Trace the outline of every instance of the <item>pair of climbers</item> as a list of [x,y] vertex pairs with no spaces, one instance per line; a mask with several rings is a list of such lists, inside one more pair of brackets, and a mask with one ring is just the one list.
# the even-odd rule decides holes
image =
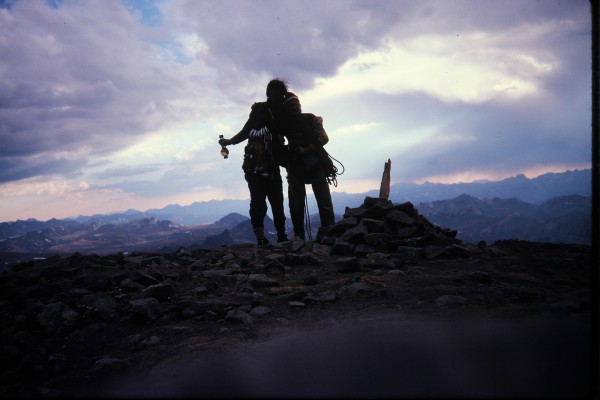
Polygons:
[[311,184],[317,203],[322,227],[333,225],[335,220],[329,185],[332,172],[328,170],[329,155],[322,147],[330,141],[322,125],[322,118],[309,113],[302,113],[300,102],[297,96],[288,90],[287,82],[280,79],[273,79],[268,84],[266,90],[267,101],[254,103],[248,119],[241,130],[230,139],[221,138],[218,143],[223,146],[234,145],[247,140],[242,167],[250,193],[250,217],[252,226],[259,245],[269,244],[264,231],[264,220],[267,210],[266,199],[270,202],[278,243],[289,240],[285,229],[285,218],[283,202],[283,189],[280,167],[286,168],[287,173],[289,208],[293,227],[294,239],[305,239],[304,217],[305,213],[306,184]]

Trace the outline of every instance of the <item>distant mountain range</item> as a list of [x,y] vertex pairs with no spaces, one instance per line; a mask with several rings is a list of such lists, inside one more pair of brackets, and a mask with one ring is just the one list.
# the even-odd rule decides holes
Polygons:
[[[571,195],[591,196],[592,186],[591,168],[560,173],[549,173],[529,180],[522,174],[500,181],[487,181],[483,182],[450,184],[426,183],[422,184],[400,183],[391,185],[389,199],[395,203],[411,202],[415,205],[419,203],[451,199],[463,194],[481,198],[516,198],[532,204],[540,204],[552,198]],[[75,221],[83,223],[95,222],[99,224],[121,224],[144,218],[153,218],[191,226],[215,222],[229,213],[248,215],[249,200],[212,200],[203,202],[195,202],[188,206],[170,205],[160,209],[150,209],[146,211],[130,210],[122,213],[100,214],[70,218]],[[336,213],[342,215],[346,207],[358,207],[366,196],[378,197],[379,189],[364,193],[350,194],[342,192],[332,193],[332,199]],[[317,211],[317,206],[313,196],[308,196],[308,208],[311,214]]]
[[582,244],[590,245],[592,240],[592,228],[591,223],[592,201],[591,196],[580,196],[574,195],[553,198],[542,204],[538,205],[527,203],[515,198],[507,199],[482,199],[464,194],[453,199],[419,204],[417,208],[422,215],[426,216],[428,220],[440,226],[449,227],[458,231],[457,239],[470,243],[477,243],[482,240],[491,243],[500,239],[516,239],[540,242]]
[[[490,242],[500,239],[518,239],[543,242],[591,244],[591,169],[554,174],[547,174],[530,180],[521,175],[498,182],[486,182],[448,185],[427,183],[422,185],[404,184],[391,185],[390,200],[395,203],[411,202],[432,223],[459,231],[457,238],[469,243]],[[237,243],[254,243],[255,240],[248,216],[248,201],[225,200],[219,201],[214,200],[185,206],[171,205],[164,208],[142,212],[134,210],[108,215],[81,216],[73,219],[40,221],[34,219],[0,223],[0,267],[53,254],[92,253],[100,254],[127,253],[138,251],[153,252],[174,251],[180,247],[209,248]],[[337,220],[341,220],[345,207],[358,207],[367,196],[378,197],[378,190],[360,194],[332,193]],[[271,241],[276,239],[272,221],[268,216],[264,226]],[[318,214],[313,213],[310,218],[313,238],[319,226]],[[309,210],[318,210],[313,199],[309,199]],[[288,217],[288,232],[291,227]]]

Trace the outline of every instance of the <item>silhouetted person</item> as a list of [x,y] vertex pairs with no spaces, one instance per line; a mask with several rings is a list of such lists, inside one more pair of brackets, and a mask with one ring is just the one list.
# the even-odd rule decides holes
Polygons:
[[275,99],[274,103],[280,102],[280,105],[274,107],[277,129],[288,139],[289,147],[287,162],[287,174],[289,206],[295,237],[305,240],[304,216],[305,212],[306,184],[311,184],[319,210],[321,226],[325,227],[335,223],[334,212],[329,186],[324,170],[321,166],[319,150],[330,140],[322,126],[322,120],[312,114],[302,112],[299,98],[293,93],[288,91],[287,83],[279,79],[274,79],[267,85],[267,97]]
[[[285,216],[284,212],[282,180],[279,169],[285,154],[284,139],[282,135],[277,132],[274,123],[274,111],[271,104],[267,101],[254,103],[251,108],[251,112],[247,121],[239,133],[230,139],[219,139],[219,145],[234,145],[248,139],[244,152],[243,169],[250,193],[250,208],[249,212],[252,226],[259,245],[264,245],[269,243],[264,231],[264,220],[267,210],[266,198],[269,201],[277,234],[277,241],[282,242],[288,240],[285,230]],[[280,107],[280,103],[275,105]]]

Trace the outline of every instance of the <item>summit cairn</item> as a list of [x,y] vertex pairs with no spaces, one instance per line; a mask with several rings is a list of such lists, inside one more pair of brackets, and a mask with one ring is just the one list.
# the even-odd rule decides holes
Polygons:
[[317,237],[317,242],[326,245],[332,246],[332,253],[361,256],[376,252],[397,253],[415,253],[422,257],[428,258],[441,257],[468,257],[472,249],[468,250],[460,245],[461,241],[456,239],[457,231],[435,225],[421,215],[411,202],[394,205],[388,198],[389,194],[391,160],[385,163],[379,198],[367,196],[362,205],[356,208],[346,207],[343,219],[330,226],[320,228]]
[[389,158],[388,160],[384,165],[384,169],[381,182],[380,189],[379,198],[384,199],[388,199],[390,191],[390,184],[391,176],[390,178],[391,170],[391,161]]

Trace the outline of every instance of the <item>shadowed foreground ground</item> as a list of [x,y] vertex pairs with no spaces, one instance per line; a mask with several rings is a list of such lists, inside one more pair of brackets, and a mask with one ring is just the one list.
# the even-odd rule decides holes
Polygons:
[[447,398],[451,397],[586,398],[593,393],[590,326],[582,321],[506,320],[407,320],[399,316],[390,315],[373,318],[339,322],[328,321],[325,326],[285,329],[273,334],[268,340],[242,345],[223,353],[206,358],[201,354],[188,354],[175,362],[162,363],[145,376],[134,376],[116,382],[102,393],[108,396],[144,397],[338,397]]
[[589,247],[513,241],[502,241],[486,247],[471,246],[440,248],[401,247],[401,251],[353,256],[335,254],[330,247],[311,242],[267,246],[242,245],[208,250],[180,250],[172,254],[73,255],[20,266],[15,271],[0,276],[0,397],[305,397],[482,398],[591,398],[597,391],[597,284]]

